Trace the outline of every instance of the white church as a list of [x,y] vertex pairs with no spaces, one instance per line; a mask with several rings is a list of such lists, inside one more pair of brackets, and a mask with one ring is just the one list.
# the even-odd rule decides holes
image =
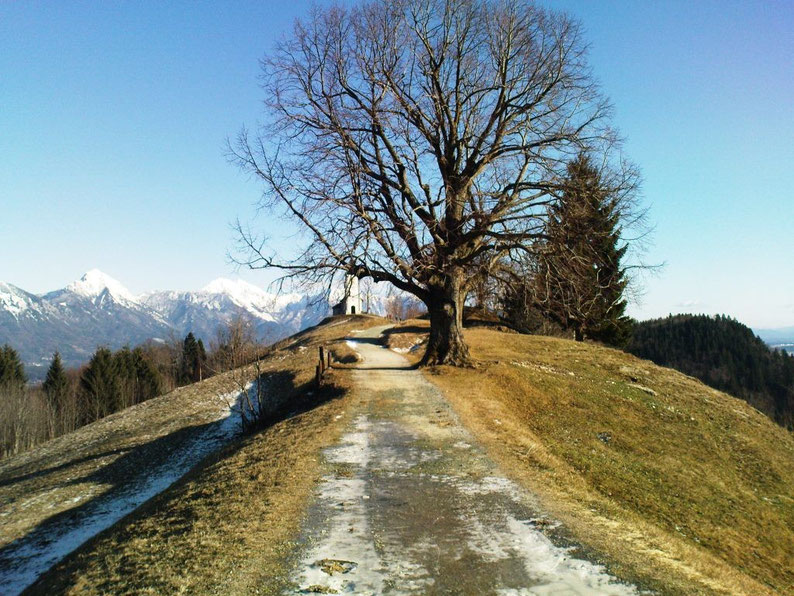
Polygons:
[[346,275],[344,283],[344,294],[342,300],[332,307],[332,315],[339,315],[362,314],[359,281],[357,277]]

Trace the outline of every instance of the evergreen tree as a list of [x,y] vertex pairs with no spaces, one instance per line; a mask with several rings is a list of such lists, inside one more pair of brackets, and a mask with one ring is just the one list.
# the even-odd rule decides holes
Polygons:
[[117,365],[110,350],[104,347],[100,347],[96,351],[88,365],[83,372],[80,379],[80,385],[84,401],[83,416],[85,422],[91,422],[107,415],[119,409],[120,399],[120,386]]
[[60,354],[56,351],[47,373],[45,380],[42,387],[52,410],[57,414],[60,410],[67,394],[69,386],[69,382],[62,364]]
[[182,360],[180,379],[182,383],[190,383],[195,382],[197,373],[198,351],[198,344],[192,332],[189,332],[185,338],[183,343]]
[[148,360],[140,347],[130,351],[129,347],[124,347],[113,355],[118,384],[122,397],[116,404],[117,408],[124,408],[147,400],[160,394],[162,386],[162,379],[154,364]]
[[0,348],[0,386],[7,387],[21,388],[26,384],[27,380],[23,365],[16,350],[7,344]]
[[627,283],[626,274],[621,262],[629,245],[621,243],[620,198],[592,164],[588,156],[582,153],[569,164],[567,178],[564,182],[559,200],[551,207],[545,231],[546,241],[541,245],[534,284],[534,293],[544,314],[563,328],[573,331],[576,340],[589,338],[615,345],[626,343],[632,323],[625,315],[626,301],[623,296]]
[[182,359],[180,377],[180,382],[185,383],[193,383],[202,380],[207,359],[206,351],[202,339],[197,340],[191,331],[189,332],[183,343]]
[[162,378],[154,363],[147,359],[143,350],[139,347],[132,352],[135,375],[135,399],[134,403],[139,403],[157,396],[161,394],[163,383]]

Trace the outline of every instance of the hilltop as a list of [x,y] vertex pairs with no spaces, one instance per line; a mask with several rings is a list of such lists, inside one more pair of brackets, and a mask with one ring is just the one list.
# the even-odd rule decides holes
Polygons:
[[[278,593],[311,554],[315,536],[327,536],[322,521],[329,512],[357,520],[339,530],[348,542],[366,530],[366,519],[347,504],[355,493],[345,492],[326,504],[320,497],[331,485],[348,492],[365,480],[372,492],[354,497],[388,525],[375,528],[374,549],[382,559],[396,548],[386,529],[409,528],[421,533],[458,528],[448,487],[417,496],[378,488],[372,482],[392,482],[403,470],[417,479],[457,478],[453,484],[493,505],[522,490],[535,514],[520,532],[533,532],[534,547],[553,559],[554,548],[578,545],[565,560],[602,565],[610,574],[641,587],[676,594],[768,594],[790,590],[794,578],[787,564],[794,556],[794,438],[744,402],[675,371],[593,344],[473,327],[464,332],[477,365],[469,369],[439,367],[420,371],[360,367],[362,347],[344,340],[355,331],[386,323],[382,318],[336,318],[278,344],[266,360],[266,370],[284,380],[285,410],[268,428],[245,438],[235,435],[181,479],[79,549],[41,578],[30,593],[120,592]],[[223,410],[217,400],[228,378],[214,378],[131,408],[2,463],[0,473],[3,508],[14,515],[2,516],[3,547],[32,528],[53,524],[51,503],[59,502],[61,517],[69,507],[86,510],[128,469],[170,444],[195,436]],[[394,349],[387,362],[418,358],[428,323],[414,320],[387,332],[384,342]],[[310,387],[318,345],[331,346],[337,362],[322,393]],[[485,536],[497,560],[515,546],[495,527],[479,526],[467,540]],[[419,374],[442,392],[418,401],[418,389],[391,387],[393,379],[410,379]],[[395,424],[420,425],[417,437],[398,449],[407,436],[405,426],[394,427],[394,441],[381,433]],[[428,546],[410,542],[399,546],[409,559]],[[458,564],[432,573],[456,573],[466,573]],[[472,570],[484,563],[470,558],[474,549],[463,558]],[[85,445],[81,450],[66,455],[67,445]],[[492,480],[504,473],[513,484]],[[72,506],[68,501],[82,494],[84,501]],[[407,562],[403,574],[415,573]]]

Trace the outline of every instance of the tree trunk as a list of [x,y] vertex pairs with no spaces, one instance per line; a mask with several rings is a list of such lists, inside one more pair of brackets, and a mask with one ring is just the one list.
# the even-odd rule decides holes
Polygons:
[[468,366],[470,362],[469,350],[464,341],[462,333],[463,300],[462,289],[463,271],[458,268],[447,275],[441,284],[429,288],[430,297],[427,305],[431,324],[428,346],[421,363],[423,365],[439,365]]

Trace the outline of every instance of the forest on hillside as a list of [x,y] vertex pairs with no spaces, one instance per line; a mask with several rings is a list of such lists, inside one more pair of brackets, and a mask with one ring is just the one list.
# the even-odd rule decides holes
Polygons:
[[189,332],[183,341],[174,337],[166,342],[150,341],[134,348],[127,346],[115,352],[104,346],[98,347],[88,363],[78,368],[64,368],[59,352],[55,352],[43,383],[30,384],[18,353],[11,345],[0,346],[0,459],[29,449],[42,442],[70,432],[118,411],[172,391],[178,387],[198,382],[213,375],[237,368],[256,359],[266,349],[256,342],[251,322],[238,318],[219,329],[207,352],[202,341]]
[[710,386],[741,398],[785,427],[794,429],[794,357],[781,350],[772,350],[746,326],[731,318],[723,315],[717,316],[681,314],[637,323],[626,350],[639,357],[651,360],[657,364],[670,367],[697,378]]

